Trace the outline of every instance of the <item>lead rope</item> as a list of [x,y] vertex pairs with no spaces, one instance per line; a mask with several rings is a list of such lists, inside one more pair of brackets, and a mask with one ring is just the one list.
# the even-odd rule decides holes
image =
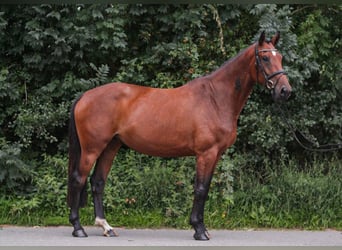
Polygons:
[[[285,123],[286,123],[290,130],[293,136],[299,145],[303,148],[310,151],[317,152],[327,152],[341,150],[342,148],[342,143],[334,144],[328,144],[316,146],[317,147],[313,146],[315,143],[309,139],[301,132],[294,126],[290,123],[282,108],[281,109],[279,104],[276,105],[276,106],[280,112]],[[302,142],[299,137],[300,137],[306,141],[306,143]],[[286,112],[288,113],[288,109],[285,107]],[[305,145],[306,144],[311,144],[311,146]]]

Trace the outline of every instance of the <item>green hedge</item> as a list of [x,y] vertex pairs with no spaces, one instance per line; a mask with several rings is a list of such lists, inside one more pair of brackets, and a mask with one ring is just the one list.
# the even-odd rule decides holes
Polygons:
[[[67,223],[67,211],[65,200],[67,153],[67,128],[71,103],[81,92],[111,81],[125,81],[147,86],[170,88],[179,86],[196,77],[209,73],[252,43],[264,29],[270,37],[278,29],[281,33],[279,48],[284,57],[283,64],[294,90],[294,97],[287,104],[290,122],[301,130],[315,143],[337,143],[342,141],[342,90],[341,71],[342,67],[340,19],[341,5],[172,5],[50,5],[0,5],[0,183],[2,223]],[[336,153],[319,154],[303,150],[296,142],[272,101],[269,92],[257,85],[239,119],[238,138],[234,146],[228,150],[218,168],[212,185],[208,207],[212,212],[213,225],[227,227],[248,225],[265,226],[341,227],[337,224],[325,222],[339,219],[341,201],[333,195],[341,191],[339,182],[332,173],[338,177],[341,169],[341,155]],[[144,214],[152,210],[151,217],[158,213],[159,223],[149,220],[152,224],[185,225],[191,204],[192,184],[194,173],[194,159],[162,159],[143,156],[125,149],[121,152],[115,163],[107,185],[106,208],[108,214],[121,214],[122,225],[131,218],[124,213]],[[303,202],[292,197],[294,204],[290,214],[283,212],[278,215],[289,223],[277,223],[276,208],[263,203],[268,196],[276,196],[279,190],[292,192],[297,182],[301,183]],[[326,192],[326,200],[318,201],[312,194],[313,190]],[[283,197],[270,205],[293,202]],[[244,219],[239,223],[228,214],[235,214]],[[93,213],[85,208],[86,219],[90,221]],[[329,187],[337,192],[327,192],[327,182],[333,186]],[[325,201],[329,209],[322,209]],[[8,214],[14,218],[10,222]]]

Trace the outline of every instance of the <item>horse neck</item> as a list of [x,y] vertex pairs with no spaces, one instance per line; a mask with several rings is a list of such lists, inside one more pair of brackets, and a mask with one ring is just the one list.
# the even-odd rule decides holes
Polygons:
[[233,116],[237,119],[245,104],[251,92],[255,82],[252,79],[250,70],[252,61],[254,54],[248,48],[236,56],[228,61],[217,70],[208,76],[212,83],[213,87],[214,98],[218,104],[217,106],[222,110],[219,111],[227,114],[228,113]]

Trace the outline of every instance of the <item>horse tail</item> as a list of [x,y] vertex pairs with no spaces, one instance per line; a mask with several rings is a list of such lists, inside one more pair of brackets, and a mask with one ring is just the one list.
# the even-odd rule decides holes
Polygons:
[[[68,178],[68,183],[67,202],[70,208],[72,203],[75,190],[75,183],[77,176],[78,171],[80,166],[81,148],[78,134],[77,132],[74,113],[76,105],[82,96],[81,96],[76,99],[71,108],[70,114],[69,129],[69,155]],[[84,207],[87,202],[87,185],[85,184],[81,191],[80,198],[79,206]]]

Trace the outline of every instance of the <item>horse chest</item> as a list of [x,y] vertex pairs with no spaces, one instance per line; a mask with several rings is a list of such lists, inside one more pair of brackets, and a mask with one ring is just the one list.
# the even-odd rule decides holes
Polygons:
[[200,130],[195,138],[197,138],[195,147],[201,148],[201,150],[207,149],[213,147],[217,147],[221,152],[229,147],[235,142],[237,133],[236,126],[232,125],[223,124],[219,127],[218,125],[214,126],[212,124],[208,124],[208,126],[203,126]]
[[235,142],[237,135],[237,130],[235,126],[225,126],[217,129],[217,133],[216,137],[218,141],[219,144],[222,145],[223,148],[227,148],[231,146]]

